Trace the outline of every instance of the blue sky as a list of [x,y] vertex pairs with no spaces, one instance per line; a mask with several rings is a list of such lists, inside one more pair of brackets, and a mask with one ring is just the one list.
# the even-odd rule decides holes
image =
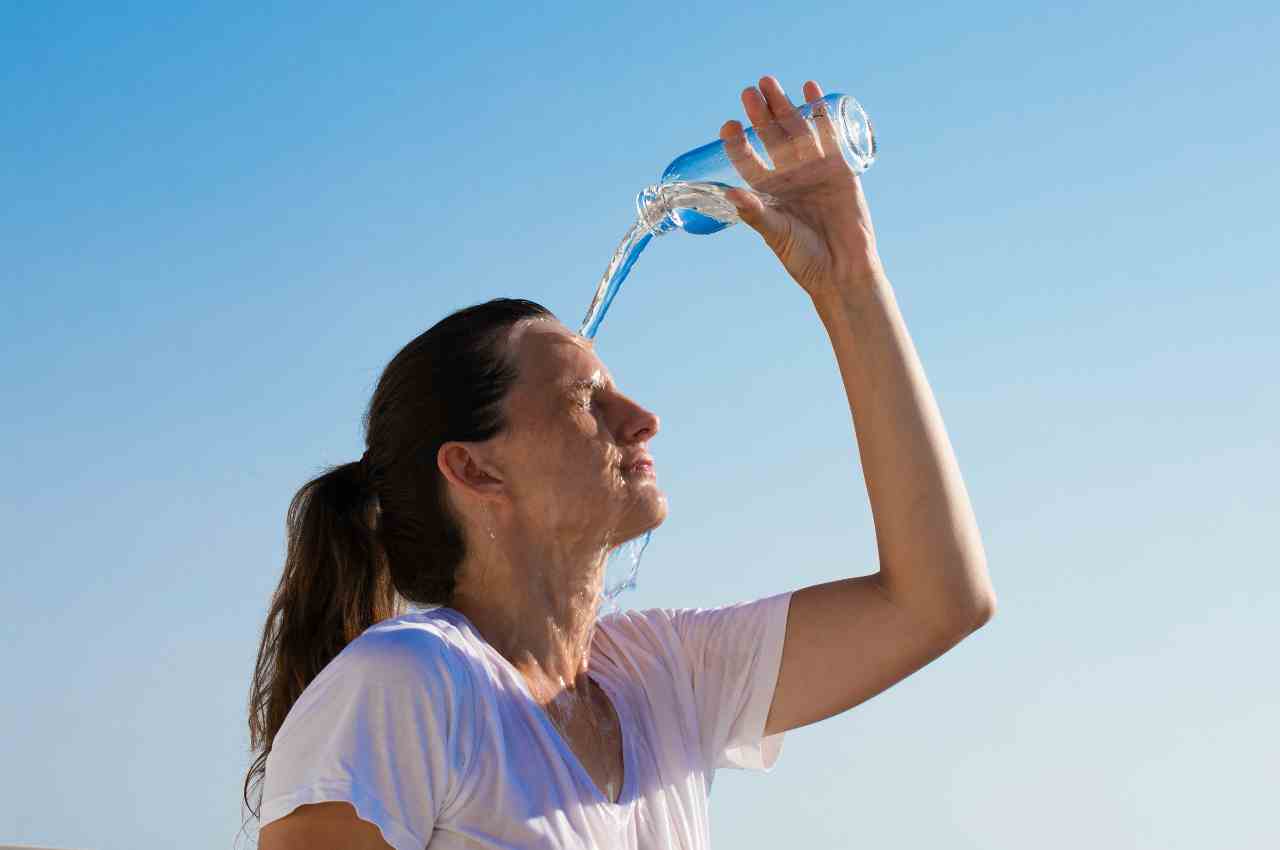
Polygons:
[[[978,518],[1001,608],[990,625],[915,675],[844,715],[791,733],[770,775],[720,773],[712,801],[717,847],[1273,848],[1276,732],[1278,441],[1277,167],[1280,18],[1269,3],[1087,3],[1041,11],[1022,4],[701,4],[684,7],[401,4],[9,4],[0,14],[0,323],[3,573],[0,840],[105,850],[232,847],[240,823],[239,788],[248,760],[244,702],[262,617],[282,562],[284,509],[296,488],[320,468],[361,454],[360,416],[381,368],[402,344],[455,308],[502,295],[536,299],[576,329],[642,186],[740,112],[739,90],[770,72],[796,97],[805,78],[857,96],[876,123],[881,158],[863,178],[886,268],[941,408]],[[810,303],[752,231],[738,226],[712,236],[667,235],[651,243],[603,323],[597,348],[624,389],[663,418],[651,447],[672,513],[650,544],[629,607],[718,605],[876,570],[875,538],[848,407],[828,341]]]

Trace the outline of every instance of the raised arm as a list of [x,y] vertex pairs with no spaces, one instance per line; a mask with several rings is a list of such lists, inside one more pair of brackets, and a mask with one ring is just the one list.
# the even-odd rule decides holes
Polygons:
[[[800,589],[792,597],[778,683],[766,727],[767,734],[790,730],[838,714],[872,697],[944,653],[994,614],[995,598],[977,525],[940,413],[877,252],[870,214],[858,177],[838,153],[833,128],[820,122],[817,132],[810,131],[775,79],[766,76],[741,99],[756,130],[776,121],[778,129],[759,133],[776,167],[767,169],[747,144],[737,122],[726,122],[720,134],[736,167],[750,185],[780,201],[766,208],[754,194],[735,189],[728,194],[745,222],[758,232],[810,297],[832,343],[849,404],[875,525],[879,572]],[[808,82],[804,94],[810,102],[823,97],[818,83]]]

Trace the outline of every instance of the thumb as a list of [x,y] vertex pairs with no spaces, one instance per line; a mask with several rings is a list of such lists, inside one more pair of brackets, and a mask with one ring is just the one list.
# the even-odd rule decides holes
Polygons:
[[741,220],[762,236],[769,247],[779,256],[790,235],[791,224],[789,218],[764,204],[758,195],[750,190],[735,187],[727,190],[725,196],[735,207]]

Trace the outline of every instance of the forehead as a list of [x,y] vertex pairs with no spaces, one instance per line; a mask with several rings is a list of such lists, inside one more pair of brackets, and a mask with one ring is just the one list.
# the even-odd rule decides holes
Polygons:
[[554,385],[568,387],[577,380],[596,378],[603,382],[611,382],[611,377],[596,353],[591,340],[570,330],[558,322],[549,320],[523,320],[514,326],[509,340],[520,376],[519,383],[543,387]]

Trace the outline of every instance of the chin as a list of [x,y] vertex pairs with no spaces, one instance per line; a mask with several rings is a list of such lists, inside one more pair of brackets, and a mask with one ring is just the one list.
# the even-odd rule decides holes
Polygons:
[[668,504],[665,496],[659,492],[655,492],[654,498],[646,500],[636,507],[632,515],[633,523],[629,523],[627,529],[621,536],[623,542],[638,538],[660,526],[668,516]]
[[643,529],[640,533],[643,534],[656,528],[664,522],[668,514],[668,506],[666,498],[661,492],[656,492],[656,498],[647,504],[650,509],[648,520]]
[[653,527],[656,527],[664,522],[668,515],[669,509],[666,497],[659,492],[657,502],[657,518]]

